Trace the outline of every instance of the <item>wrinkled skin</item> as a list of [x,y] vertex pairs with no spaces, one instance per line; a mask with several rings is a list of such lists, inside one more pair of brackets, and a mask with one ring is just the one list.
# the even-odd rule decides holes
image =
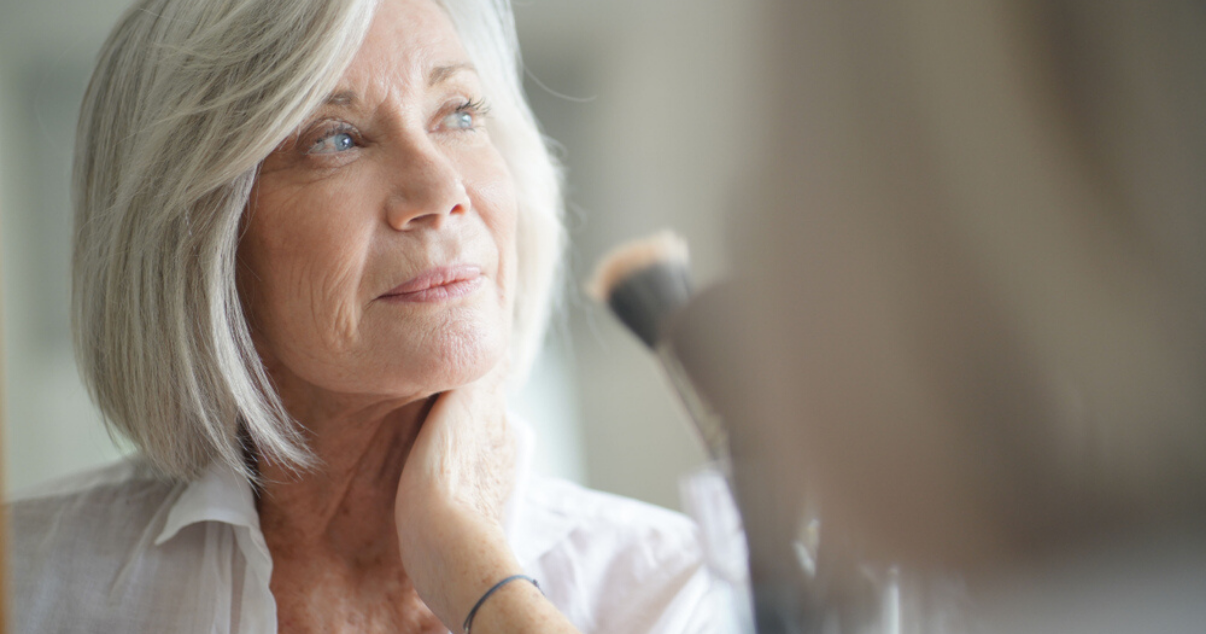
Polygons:
[[[446,15],[430,0],[382,1],[365,41],[328,102],[264,162],[246,217],[239,253],[239,287],[258,351],[290,414],[301,424],[322,465],[300,476],[263,459],[258,466],[265,483],[258,500],[261,523],[274,565],[271,581],[281,632],[457,632],[469,608],[491,583],[520,570],[501,532],[501,508],[513,482],[514,450],[505,420],[502,390],[514,299],[516,205],[512,179],[490,136],[481,83]],[[533,589],[517,586],[502,593],[481,616],[502,632],[513,626],[559,633],[569,627]],[[427,271],[455,265],[465,279],[419,301],[398,289]]]

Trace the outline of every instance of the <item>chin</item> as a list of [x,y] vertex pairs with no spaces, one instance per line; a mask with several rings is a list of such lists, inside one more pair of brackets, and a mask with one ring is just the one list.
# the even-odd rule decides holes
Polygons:
[[483,377],[503,362],[508,352],[509,330],[497,327],[486,328],[469,327],[465,324],[450,324],[432,337],[425,338],[407,357],[405,367],[399,369],[407,374],[410,380],[405,382],[422,386],[422,391],[428,393],[442,392],[469,384]]
[[470,383],[483,377],[498,365],[503,359],[506,353],[506,348],[502,341],[505,337],[487,336],[453,337],[440,345],[437,352],[430,357],[428,363],[429,369],[428,376],[439,378],[445,389],[449,389]]

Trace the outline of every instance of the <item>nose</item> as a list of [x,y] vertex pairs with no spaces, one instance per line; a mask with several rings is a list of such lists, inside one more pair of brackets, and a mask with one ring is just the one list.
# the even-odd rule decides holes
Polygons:
[[462,214],[468,210],[470,201],[460,172],[449,158],[430,142],[419,142],[399,151],[391,171],[392,191],[386,203],[386,220],[390,227],[398,231],[405,231],[421,226],[432,226],[437,228],[450,216]]

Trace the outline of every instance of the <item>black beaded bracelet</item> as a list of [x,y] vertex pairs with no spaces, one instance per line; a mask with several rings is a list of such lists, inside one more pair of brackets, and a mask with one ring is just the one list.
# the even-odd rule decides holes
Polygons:
[[543,594],[538,582],[534,578],[521,574],[517,574],[505,578],[498,582],[484,593],[472,608],[464,622],[463,627],[464,634],[469,634],[471,625],[476,613],[489,597],[505,585],[516,580],[525,580],[530,582]]

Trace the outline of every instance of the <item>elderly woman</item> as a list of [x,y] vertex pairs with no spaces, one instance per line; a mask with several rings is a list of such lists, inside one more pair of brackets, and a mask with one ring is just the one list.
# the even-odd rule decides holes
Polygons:
[[82,373],[106,418],[141,449],[136,458],[44,488],[11,506],[16,632],[573,632],[703,631],[705,582],[691,526],[679,517],[638,503],[524,475],[529,433],[505,416],[505,387],[521,380],[542,335],[561,244],[557,173],[521,94],[511,11],[501,0],[142,0],[124,16],[104,47],[82,108],[76,168],[75,326]]

